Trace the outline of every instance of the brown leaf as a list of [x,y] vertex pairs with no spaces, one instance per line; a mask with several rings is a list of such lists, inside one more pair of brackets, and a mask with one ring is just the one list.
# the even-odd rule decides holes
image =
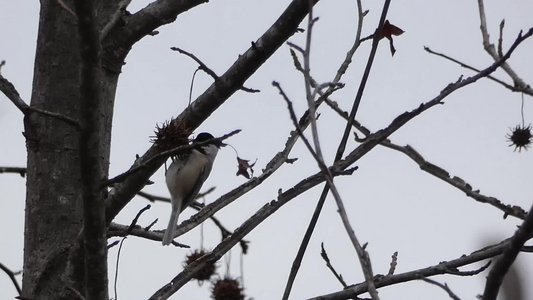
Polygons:
[[382,28],[378,31],[378,35],[380,39],[385,37],[392,40],[392,36],[398,36],[404,33],[404,30],[392,24],[387,20],[386,20]]
[[383,26],[377,33],[379,39],[386,38],[389,40],[391,53],[393,55],[395,54],[396,50],[393,44],[393,40],[392,36],[398,36],[404,33],[404,30],[396,26],[391,24],[388,20],[386,20]]
[[251,164],[250,165],[249,160],[242,159],[239,157],[237,157],[238,167],[238,171],[236,174],[236,176],[242,175],[248,179],[250,179],[250,175],[248,172],[249,169],[251,174],[253,176],[254,171],[253,170],[253,166],[254,166],[256,162],[255,162]]

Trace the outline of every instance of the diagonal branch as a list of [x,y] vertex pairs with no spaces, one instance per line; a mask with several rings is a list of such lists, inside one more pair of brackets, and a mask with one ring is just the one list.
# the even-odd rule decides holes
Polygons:
[[[523,86],[511,85],[503,81],[492,76],[487,76],[487,78],[492,80],[498,83],[508,89],[514,92],[522,92],[527,94],[533,97],[533,89],[528,85]],[[459,65],[464,68],[477,72],[481,71],[480,70],[460,61],[448,56],[448,55],[431,50],[429,47],[424,47],[424,50],[431,54],[438,56],[451,61]]]
[[29,108],[29,106],[24,102],[20,96],[20,95],[12,83],[0,74],[0,91],[2,91],[6,96],[22,113],[26,114]]
[[[380,288],[404,282],[407,282],[436,275],[447,274],[462,276],[462,273],[454,273],[449,271],[474,263],[498,256],[512,243],[511,239],[507,239],[501,242],[484,248],[467,255],[463,255],[458,258],[441,262],[435,265],[420,269],[382,277],[376,280],[376,287]],[[368,291],[367,282],[361,282],[340,291],[331,293],[326,295],[321,295],[308,300],[337,300],[352,299]]]
[[481,194],[479,190],[473,190],[472,186],[459,177],[455,176],[451,177],[447,171],[436,165],[424,159],[418,152],[408,145],[404,146],[400,146],[389,141],[390,140],[385,140],[380,144],[386,147],[403,153],[412,159],[416,163],[419,165],[420,169],[448,183],[458,189],[462,191],[468,196],[481,203],[487,203],[499,209],[505,213],[504,217],[510,215],[521,219],[525,219],[527,212],[518,206],[513,206],[503,203],[496,198]]

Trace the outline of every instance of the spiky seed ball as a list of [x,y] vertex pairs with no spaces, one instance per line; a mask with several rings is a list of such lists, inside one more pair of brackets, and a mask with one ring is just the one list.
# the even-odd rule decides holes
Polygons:
[[166,121],[161,124],[156,125],[155,136],[151,137],[151,141],[162,151],[168,150],[174,148],[178,146],[187,144],[189,142],[188,137],[191,133],[191,130],[185,127],[183,123],[173,120],[169,121]]
[[532,140],[531,128],[532,130],[531,125],[525,126],[517,125],[519,126],[517,126],[511,130],[511,134],[507,134],[507,139],[512,143],[508,146],[515,146],[515,152],[518,148],[519,153],[523,148],[527,150],[531,145]]
[[234,279],[226,277],[227,278],[217,280],[213,285],[212,292],[212,298],[216,300],[244,300],[243,290],[240,286],[239,282]]
[[[193,278],[199,281],[210,280],[211,276],[215,274],[216,268],[217,267],[215,263],[211,263],[209,264],[208,264],[200,270],[195,274],[194,273]],[[198,259],[207,253],[208,252],[202,249],[198,249],[193,251],[193,252],[186,256],[186,259],[184,263],[184,267],[190,264]]]

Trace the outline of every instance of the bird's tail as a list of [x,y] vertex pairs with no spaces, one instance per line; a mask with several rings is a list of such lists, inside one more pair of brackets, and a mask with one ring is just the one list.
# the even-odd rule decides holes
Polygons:
[[172,210],[168,225],[163,237],[162,244],[164,245],[168,245],[173,241],[174,237],[175,230],[177,225],[178,218],[181,208],[181,202],[179,201],[178,205],[172,205]]

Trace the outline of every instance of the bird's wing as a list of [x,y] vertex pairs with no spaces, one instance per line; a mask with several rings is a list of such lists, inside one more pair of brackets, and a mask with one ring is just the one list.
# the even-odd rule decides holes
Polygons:
[[201,170],[196,182],[194,183],[193,187],[190,191],[184,198],[180,213],[182,211],[190,205],[196,197],[200,190],[203,184],[209,175],[209,174],[211,170],[211,165],[207,164],[205,164]]

